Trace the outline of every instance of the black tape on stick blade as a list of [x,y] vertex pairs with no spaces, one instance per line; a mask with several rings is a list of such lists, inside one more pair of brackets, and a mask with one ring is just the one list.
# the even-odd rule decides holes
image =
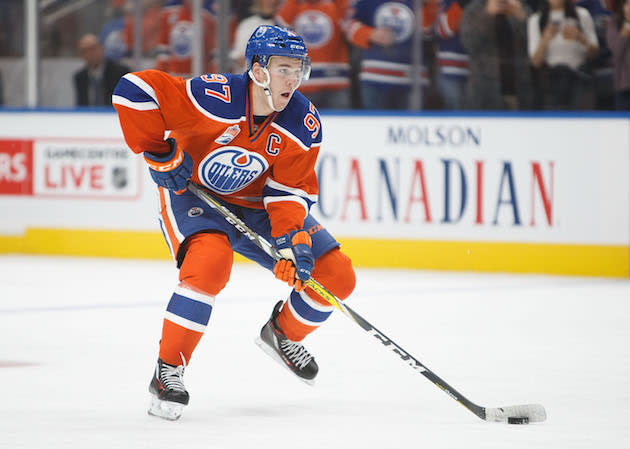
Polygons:
[[529,422],[529,418],[527,417],[508,417],[508,420],[507,420],[509,424],[528,424]]

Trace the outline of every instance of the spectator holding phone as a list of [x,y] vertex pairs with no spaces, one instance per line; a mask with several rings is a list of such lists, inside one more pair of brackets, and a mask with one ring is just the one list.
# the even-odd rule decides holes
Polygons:
[[544,107],[548,109],[578,109],[583,103],[589,79],[587,74],[580,69],[588,60],[597,57],[599,47],[593,19],[585,8],[575,6],[573,0],[542,0],[538,11],[528,19],[528,50],[533,67],[539,70]]
[[462,44],[468,52],[470,70],[467,88],[467,107],[474,109],[529,109],[531,105],[531,80],[527,49],[526,22],[529,11],[527,5],[518,0],[472,0],[463,10],[460,25],[460,36]]
[[613,14],[607,28],[607,41],[613,57],[615,92],[616,110],[630,110],[630,0],[615,0],[613,7]]

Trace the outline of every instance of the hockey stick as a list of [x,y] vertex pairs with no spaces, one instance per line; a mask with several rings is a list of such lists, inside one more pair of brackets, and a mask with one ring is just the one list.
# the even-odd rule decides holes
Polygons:
[[[350,308],[314,279],[310,278],[305,285],[309,287],[389,349],[408,365],[428,379],[452,398],[477,416],[482,420],[515,424],[526,424],[530,422],[541,422],[546,420],[546,413],[543,405],[535,404],[518,405],[493,408],[489,408],[477,405],[453,388],[436,374]],[[250,228],[240,219],[224,206],[203,187],[189,180],[187,186],[190,191],[220,214],[232,225],[261,249],[275,260],[282,258],[275,248],[266,240]]]

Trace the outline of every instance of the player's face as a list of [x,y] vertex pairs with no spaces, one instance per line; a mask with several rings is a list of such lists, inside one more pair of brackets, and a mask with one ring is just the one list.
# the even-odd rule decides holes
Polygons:
[[294,92],[298,87],[302,80],[302,61],[299,59],[280,56],[272,56],[267,66],[270,76],[270,87],[272,94],[272,98],[276,109],[281,110],[285,108]]

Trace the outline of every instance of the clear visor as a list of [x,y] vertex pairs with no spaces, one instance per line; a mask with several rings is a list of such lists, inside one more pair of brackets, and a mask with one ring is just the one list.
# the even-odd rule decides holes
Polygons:
[[295,81],[299,83],[304,80],[308,80],[310,76],[311,70],[311,65],[310,58],[304,58],[300,68],[293,68],[285,66],[279,66],[269,67],[269,64],[267,68],[272,76],[286,79],[290,79]]

